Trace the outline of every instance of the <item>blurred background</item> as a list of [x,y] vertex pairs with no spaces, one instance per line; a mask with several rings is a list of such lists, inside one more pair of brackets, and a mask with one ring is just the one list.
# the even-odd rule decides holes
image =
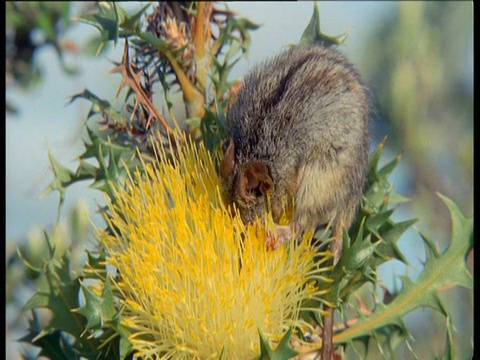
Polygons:
[[[451,231],[448,211],[436,193],[444,194],[456,203],[465,216],[473,216],[473,2],[319,2],[322,32],[332,36],[350,32],[345,44],[338,48],[357,66],[372,94],[372,150],[387,135],[385,162],[403,151],[403,160],[390,178],[397,192],[412,199],[395,212],[395,221],[419,218],[416,227],[431,237],[442,251],[449,245]],[[106,74],[122,58],[123,42],[111,44],[97,57],[94,53],[99,40],[96,28],[70,20],[92,9],[93,4],[76,2],[52,3],[48,9],[9,2],[6,7],[6,271],[6,359],[19,359],[25,345],[15,341],[23,336],[28,323],[21,309],[33,292],[32,284],[25,281],[23,266],[16,255],[18,246],[26,258],[38,258],[45,251],[44,230],[50,231],[60,247],[72,242],[79,248],[77,261],[82,262],[81,251],[91,227],[87,214],[96,222],[101,222],[95,210],[104,202],[100,192],[88,187],[89,183],[79,183],[68,189],[62,211],[58,212],[58,192],[39,198],[53,179],[48,151],[62,164],[74,171],[78,157],[83,151],[84,124],[91,105],[82,100],[69,104],[70,97],[87,89],[102,98],[113,102],[121,80],[120,76]],[[278,53],[288,44],[297,43],[313,12],[313,2],[231,2],[228,8],[262,26],[252,33],[249,61],[241,60],[232,71],[232,78],[241,77],[256,64]],[[470,358],[473,346],[473,292],[456,287],[441,293],[455,325],[456,359]],[[445,319],[430,309],[419,309],[405,318],[416,341],[412,345],[419,358],[423,359],[442,352],[445,341]],[[381,276],[389,289],[399,285],[398,276],[405,274],[414,279],[419,275],[425,255],[423,243],[413,229],[403,236],[399,244],[411,265],[407,267],[396,261],[391,261],[382,268]],[[145,3],[131,2],[120,5],[130,12],[138,11]],[[411,353],[400,347],[397,351],[399,358],[411,358]],[[38,16],[47,12],[51,18]],[[45,23],[54,23],[51,29]],[[473,259],[469,261],[473,271]]]

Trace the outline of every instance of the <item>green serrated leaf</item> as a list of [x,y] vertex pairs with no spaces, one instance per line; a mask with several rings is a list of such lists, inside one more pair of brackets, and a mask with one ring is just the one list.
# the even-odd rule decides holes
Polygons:
[[79,158],[82,159],[95,158],[96,160],[99,156],[99,151],[101,147],[102,143],[102,139],[98,136],[96,132],[88,126],[86,126],[87,133],[88,137],[88,141],[84,141],[85,149],[85,151],[81,154]]
[[388,182],[388,178],[392,172],[394,170],[401,160],[403,155],[403,151],[392,160],[386,164],[379,170],[377,171],[378,177],[382,180],[386,182]]
[[300,42],[302,44],[314,44],[316,41],[317,37],[320,32],[320,19],[318,6],[316,2],[314,2],[314,8],[312,17],[311,17],[310,21],[302,34]]
[[67,168],[61,165],[53,156],[49,148],[48,154],[54,175],[54,179],[39,197],[42,198],[48,194],[54,191],[58,191],[60,194],[59,205],[58,209],[59,213],[64,201],[65,195],[66,187],[74,182],[74,173]]
[[381,238],[380,234],[379,233],[379,228],[387,222],[395,210],[394,209],[390,209],[379,213],[369,217],[366,221],[365,224],[366,229],[379,238]]
[[119,113],[113,108],[109,102],[100,98],[91,92],[87,88],[83,92],[72,96],[69,103],[73,103],[75,101],[79,99],[85,99],[91,102],[92,106],[87,116],[87,119],[95,115],[100,114],[107,118],[114,123],[121,125],[125,124],[127,120]]
[[136,35],[141,39],[154,46],[163,54],[167,52],[172,52],[173,54],[173,50],[171,47],[167,42],[160,39],[156,37],[150,32],[137,32]]
[[387,196],[387,192],[384,187],[380,186],[379,182],[377,180],[364,192],[365,204],[364,208],[370,212],[378,212],[378,209],[386,205]]
[[213,57],[212,70],[213,70],[210,76],[215,89],[215,96],[219,97],[223,94],[232,86],[234,82],[229,82],[228,79],[231,71],[233,67],[237,64],[241,57],[238,57],[234,60],[230,62],[230,56],[228,52],[222,64],[217,58]]
[[[101,271],[106,272],[106,268],[105,261],[106,256],[105,249],[101,248],[99,253],[95,256],[92,252],[87,249],[86,251],[87,255],[87,266],[86,268],[90,270],[90,269],[99,272]],[[93,273],[90,271],[86,271],[84,275],[85,278],[89,278],[91,277],[96,278],[96,275],[89,275]]]
[[423,232],[419,230],[418,232],[420,236],[426,245],[426,254],[427,260],[433,256],[433,257],[437,258],[437,259],[441,257],[441,255],[439,251],[433,241],[428,236],[428,235]]
[[290,344],[290,340],[294,331],[291,327],[282,338],[274,351],[271,348],[268,339],[259,331],[260,343],[261,355],[256,359],[261,360],[287,360],[299,354],[299,353],[291,348]]
[[358,269],[362,267],[367,263],[377,247],[380,243],[380,241],[374,242],[376,243],[371,243],[371,239],[369,235],[362,240],[355,242],[351,249],[345,262],[345,265],[348,271],[353,271]]
[[101,40],[99,48],[97,50],[96,55],[100,54],[103,50],[106,44],[109,40],[113,40],[116,42],[118,39],[118,23],[113,19],[111,19],[97,15],[87,15],[80,18],[80,21],[86,24],[96,27],[100,32],[100,36]]
[[118,312],[115,306],[114,298],[112,290],[110,277],[107,277],[102,294],[103,300],[101,310],[102,319],[105,321],[113,321],[115,318]]
[[384,230],[381,231],[379,235],[382,240],[379,244],[378,248],[375,251],[375,258],[370,261],[370,266],[376,268],[387,260],[396,259],[409,266],[409,262],[399,248],[397,244],[401,237],[418,219],[413,219],[397,223],[391,224],[390,223],[386,225]]
[[371,153],[368,160],[367,173],[368,174],[367,179],[367,188],[371,187],[373,183],[380,181],[377,170],[379,165],[380,158],[384,148],[386,141],[386,136],[380,143],[376,149]]
[[82,159],[79,160],[79,165],[76,172],[76,177],[79,178],[84,179],[95,178],[96,175],[98,171],[98,168],[86,161]]
[[348,32],[339,36],[329,36],[321,32],[320,25],[320,17],[317,2],[314,2],[314,7],[313,14],[309,23],[302,34],[300,41],[300,44],[318,44],[326,46],[330,46],[339,45],[343,43],[348,36]]
[[419,307],[429,306],[445,315],[446,311],[438,297],[438,292],[448,287],[457,285],[471,289],[473,288],[473,276],[468,272],[465,259],[467,254],[473,247],[473,218],[466,219],[452,201],[443,196],[439,195],[448,207],[452,218],[452,239],[448,248],[439,257],[431,250],[431,246],[427,244],[426,249],[428,257],[422,273],[415,283],[406,276],[402,277],[403,281],[403,288],[391,302],[387,305],[379,303],[374,313],[368,317],[361,317],[357,323],[334,336],[334,343],[345,343],[355,338],[370,335],[377,329],[390,325],[399,325],[403,316]]
[[257,30],[261,25],[254,22],[246,18],[235,18],[236,22],[239,25],[237,26],[245,30]]
[[26,342],[40,348],[40,351],[36,357],[45,357],[49,359],[62,360],[79,359],[72,350],[70,344],[65,340],[60,331],[56,331],[49,333],[44,332],[38,320],[36,313],[32,309],[33,319],[29,319],[29,326],[27,335],[17,341]]
[[28,273],[30,278],[34,279],[38,278],[41,274],[43,270],[43,268],[34,266],[27,261],[21,252],[20,248],[17,248],[17,252],[18,256],[24,263],[27,268]]
[[57,330],[64,331],[78,338],[80,338],[84,330],[85,319],[75,314],[73,314],[71,310],[78,307],[78,297],[80,288],[80,284],[78,278],[72,278],[70,271],[70,252],[68,249],[61,258],[55,257],[55,253],[52,253],[52,257],[45,261],[43,276],[37,282],[37,291],[25,305],[23,310],[28,310],[38,308],[49,308],[54,314],[46,330]]
[[365,221],[362,221],[358,230],[357,235],[355,241],[350,245],[345,246],[342,256],[342,264],[341,266],[345,268],[347,273],[350,273],[363,267],[369,260],[375,249],[379,244],[379,242],[373,243],[371,241],[371,235],[364,236],[364,230],[363,230]]
[[218,116],[208,109],[206,109],[206,112],[200,124],[200,128],[202,132],[202,136],[205,146],[213,155],[215,150],[219,145],[224,137],[224,129],[219,121]]
[[[84,153],[80,155],[80,163],[76,174],[77,180],[94,179],[90,187],[104,192],[113,197],[112,184],[119,182],[123,182],[127,176],[127,169],[121,164],[123,156],[128,158],[126,163],[134,167],[136,163],[133,161],[135,157],[135,149],[128,147],[119,145],[108,140],[104,140],[98,136],[96,132],[87,126],[87,133],[90,140],[84,141],[85,147]],[[95,158],[98,163],[97,167],[83,160],[91,158]]]
[[[35,317],[31,322],[31,329],[23,340],[41,348],[41,354],[53,359],[77,359],[81,356],[92,358],[91,354],[96,353],[96,340],[85,336],[87,319],[82,315],[72,311],[79,307],[79,299],[80,283],[79,278],[72,277],[70,270],[70,250],[65,251],[61,256],[57,255],[55,248],[51,244],[46,234],[47,243],[50,248],[50,258],[46,259],[42,268],[42,272],[36,281],[37,291],[24,306],[24,310],[32,310],[34,314],[36,308],[48,308],[53,314],[46,327],[42,328],[38,326],[34,329]],[[67,333],[72,336],[67,337]]]
[[151,6],[150,2],[144,6],[136,13],[130,16],[126,16],[125,18],[120,24],[123,30],[130,33],[134,33],[139,30],[138,26],[138,22],[143,14],[147,8]]
[[75,312],[84,316],[88,320],[85,326],[85,330],[88,330],[97,327],[101,324],[101,312],[100,308],[103,301],[101,297],[96,295],[95,293],[82,283],[80,283],[83,295],[85,299],[85,306],[75,309],[71,310]]
[[85,299],[85,306],[72,310],[82,315],[87,319],[86,330],[99,327],[105,323],[114,321],[117,314],[117,311],[114,305],[114,300],[109,277],[107,277],[102,295],[98,297],[95,293],[82,283],[81,284],[82,291]]
[[120,359],[123,360],[127,358],[130,356],[133,350],[133,347],[131,343],[125,337],[121,337],[119,341]]
[[392,190],[388,192],[388,205],[393,204],[400,204],[408,202],[412,201],[411,200],[411,199],[405,196],[401,195]]
[[98,29],[100,33],[101,41],[100,46],[97,51],[97,55],[102,51],[108,41],[113,40],[115,45],[119,37],[119,24],[125,21],[127,14],[119,5],[114,2],[110,3],[106,2],[100,2],[99,5],[100,14],[86,15],[74,20],[77,20],[92,26]]

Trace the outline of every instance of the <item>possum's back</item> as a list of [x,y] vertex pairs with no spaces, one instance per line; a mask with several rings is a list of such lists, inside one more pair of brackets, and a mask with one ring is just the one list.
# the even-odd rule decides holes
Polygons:
[[235,142],[237,160],[240,165],[253,159],[262,160],[270,164],[273,172],[279,175],[289,167],[294,166],[306,156],[329,156],[339,149],[347,151],[349,156],[366,156],[368,149],[368,110],[366,92],[356,71],[343,57],[339,52],[314,45],[299,45],[259,66],[246,77],[236,102],[229,111],[228,130]]

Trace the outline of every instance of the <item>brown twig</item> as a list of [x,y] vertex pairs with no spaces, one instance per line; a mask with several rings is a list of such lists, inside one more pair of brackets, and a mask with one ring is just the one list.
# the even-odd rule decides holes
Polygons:
[[[322,349],[322,360],[331,360],[333,355],[333,340],[334,318],[334,309],[328,306],[327,305],[325,309],[326,313],[323,318],[323,334],[322,338],[323,342]],[[341,223],[337,223],[334,227],[332,235],[333,239],[331,245],[331,250],[333,254],[333,265],[335,266],[338,262],[341,256],[342,250],[342,237],[343,227]]]
[[129,60],[129,50],[128,39],[125,39],[125,48],[122,63],[108,72],[111,73],[122,73],[123,78],[116,96],[118,98],[121,91],[125,86],[129,86],[136,94],[135,104],[132,113],[135,113],[140,104],[148,111],[149,115],[145,126],[147,130],[150,128],[152,120],[155,118],[160,122],[170,137],[174,134],[172,130],[153,104],[141,85],[141,73],[136,73],[132,67]]
[[[302,344],[295,344],[295,350],[299,351],[301,354],[294,359],[299,360],[316,360],[325,359],[325,356],[330,356],[324,353],[325,349],[324,342],[324,338],[325,320],[323,329],[319,327],[316,329],[318,334],[322,339],[320,339],[314,343]],[[354,325],[359,321],[360,317],[358,316],[332,326],[332,333],[343,330],[350,327]],[[363,316],[369,316],[373,313],[367,309],[361,299],[357,298],[359,305],[359,309]],[[333,340],[331,350],[330,359],[336,360],[340,359],[339,355],[333,352]]]

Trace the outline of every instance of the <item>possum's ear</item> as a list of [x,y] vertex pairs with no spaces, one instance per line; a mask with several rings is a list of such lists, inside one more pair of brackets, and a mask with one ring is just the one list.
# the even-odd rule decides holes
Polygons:
[[220,175],[225,179],[226,179],[233,175],[234,168],[235,154],[235,147],[233,139],[231,138],[224,141],[223,148],[224,156],[220,166]]
[[258,161],[250,161],[243,166],[240,177],[239,186],[239,192],[243,199],[248,203],[251,199],[252,195],[257,197],[271,193],[274,189],[274,184],[268,172],[268,169],[265,163]]

